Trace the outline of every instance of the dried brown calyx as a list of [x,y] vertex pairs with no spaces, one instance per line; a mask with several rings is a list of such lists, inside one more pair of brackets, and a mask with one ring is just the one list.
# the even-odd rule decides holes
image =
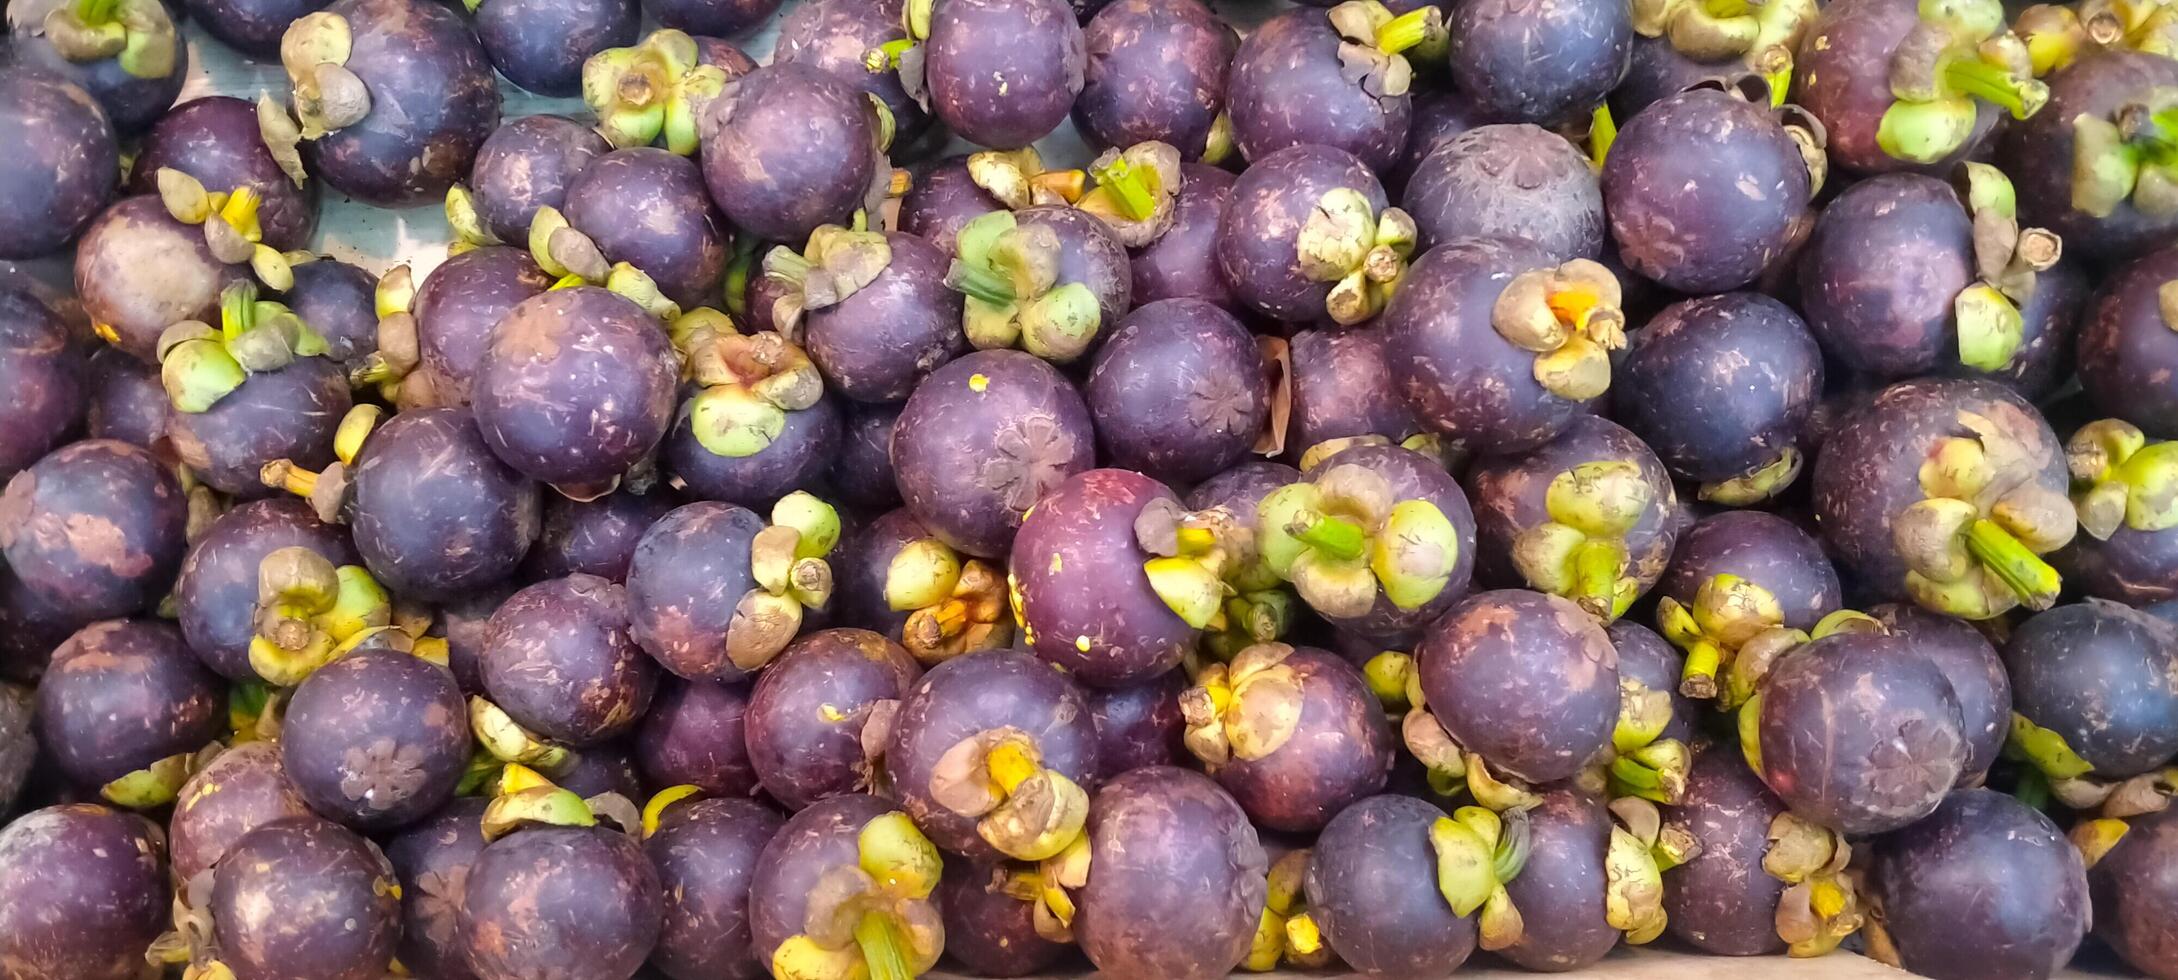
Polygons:
[[969,652],[1000,647],[1012,641],[1013,621],[1008,605],[1006,580],[996,567],[982,560],[967,558],[935,537],[927,536],[905,543],[887,564],[883,591],[889,609],[909,613],[901,634],[902,645],[926,666]]

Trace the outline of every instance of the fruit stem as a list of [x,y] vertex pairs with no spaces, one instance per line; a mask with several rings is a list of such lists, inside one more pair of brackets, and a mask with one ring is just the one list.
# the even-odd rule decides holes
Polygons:
[[1141,172],[1122,155],[1094,171],[1100,187],[1109,189],[1120,212],[1133,221],[1141,221],[1150,217],[1155,209],[1155,203],[1150,189]]
[[868,51],[864,58],[864,66],[868,71],[877,72],[896,69],[900,66],[901,56],[917,45],[913,39],[902,38],[886,42]]
[[1295,532],[1293,536],[1327,557],[1343,561],[1357,560],[1362,556],[1365,545],[1365,533],[1359,525],[1345,519],[1328,515],[1322,515]]
[[854,929],[855,940],[861,949],[872,980],[913,980],[914,975],[901,950],[895,933],[888,919],[879,911],[870,911],[864,913]]
[[1612,618],[1615,612],[1620,576],[1626,562],[1626,550],[1621,542],[1607,539],[1591,540],[1582,544],[1573,557],[1573,599],[1592,614],[1604,619]]
[[952,278],[955,288],[967,295],[995,306],[1001,306],[1015,302],[1017,298],[1013,285],[1006,277],[992,270],[964,263],[956,263]]
[[1943,77],[1948,87],[2006,109],[2016,119],[2024,119],[2038,110],[2046,99],[2046,88],[2037,97],[2030,89],[2041,86],[2037,81],[2014,79],[2004,68],[1970,57],[1948,59],[1943,70]]
[[1755,8],[1748,0],[1702,0],[1701,9],[1708,17],[1719,20],[1752,15]]
[[308,498],[314,493],[318,477],[316,472],[306,469],[288,460],[278,459],[265,464],[261,472],[261,480],[268,486],[282,489],[299,497]]
[[1418,47],[1431,40],[1430,14],[1443,15],[1431,5],[1426,4],[1421,7],[1396,16],[1379,27],[1376,33],[1376,47],[1385,54],[1399,54]]
[[1698,699],[1714,699],[1718,694],[1717,675],[1722,666],[1723,654],[1722,646],[1708,639],[1696,639],[1688,648],[1679,688],[1682,695]]
[[87,26],[98,26],[115,22],[121,0],[75,0],[74,11],[77,19]]
[[1989,519],[1982,518],[1974,521],[1966,530],[1967,549],[2015,593],[2022,603],[2034,609],[2046,609],[2055,601],[2062,582],[2056,570],[2028,549],[2012,534]]

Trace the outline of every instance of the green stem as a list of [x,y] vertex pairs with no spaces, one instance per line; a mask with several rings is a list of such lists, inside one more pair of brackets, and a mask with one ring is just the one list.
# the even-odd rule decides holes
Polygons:
[[2015,593],[2023,604],[2035,609],[2047,608],[2056,599],[2062,581],[2056,570],[2028,549],[2013,535],[1992,521],[1985,518],[1975,520],[1966,531],[1967,549]]
[[1708,17],[1719,20],[1752,15],[1756,9],[1748,0],[1702,0],[1700,8]]
[[894,928],[882,912],[872,911],[864,913],[854,929],[854,936],[862,952],[872,980],[913,980],[914,974],[901,949]]
[[2016,117],[2022,117],[2028,113],[2020,83],[2004,69],[1992,64],[1969,57],[1947,59],[1943,71],[1944,82],[1952,89],[1983,100],[2003,108]]
[[964,263],[955,266],[954,286],[958,291],[992,305],[1001,306],[1015,302],[1018,298],[1010,280],[993,270]]
[[1100,186],[1110,190],[1115,203],[1123,215],[1134,221],[1141,221],[1150,217],[1156,208],[1153,196],[1141,172],[1123,157],[1116,157],[1108,165],[1096,169],[1095,174]]
[[915,40],[902,38],[883,43],[866,54],[864,61],[866,69],[873,72],[897,69],[900,64],[901,56],[916,46]]
[[1424,6],[1393,18],[1378,29],[1376,35],[1376,48],[1388,54],[1398,54],[1417,47],[1429,40],[1432,33],[1429,22],[1429,14],[1443,15],[1428,4]]
[[1293,535],[1327,557],[1342,561],[1358,560],[1362,556],[1366,543],[1366,534],[1359,525],[1339,517],[1322,515]]
[[234,339],[254,326],[255,317],[254,310],[258,294],[256,286],[247,279],[230,285],[221,293],[221,327],[223,335],[228,339]]
[[1718,695],[1717,676],[1722,664],[1723,649],[1720,645],[1707,639],[1697,639],[1689,646],[1680,684],[1680,691],[1683,695],[1699,699],[1713,699]]
[[1615,540],[1592,540],[1580,545],[1573,558],[1574,572],[1573,598],[1592,613],[1608,619],[1614,613],[1620,578],[1626,564],[1627,553],[1623,544]]
[[117,18],[121,0],[74,0],[74,12],[78,20],[88,26],[98,26],[114,22]]

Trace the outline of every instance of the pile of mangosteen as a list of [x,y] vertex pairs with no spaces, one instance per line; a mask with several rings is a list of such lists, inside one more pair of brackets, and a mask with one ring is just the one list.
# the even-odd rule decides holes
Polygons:
[[[1193,0],[9,0],[0,51],[0,707],[0,978],[7,980],[907,980],[920,975],[1213,980],[1237,970],[1441,978],[1471,961],[1547,973],[1591,968],[1622,944],[1728,957],[1862,955],[1933,978],[2042,980],[2074,963],[2178,980],[2178,3],[2167,0],[1318,0],[1210,7]],[[366,209],[403,209],[401,254],[358,252],[352,230]]]

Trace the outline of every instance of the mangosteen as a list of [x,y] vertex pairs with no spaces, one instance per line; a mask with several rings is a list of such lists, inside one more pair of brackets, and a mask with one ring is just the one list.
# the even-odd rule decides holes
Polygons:
[[1384,357],[1387,333],[1373,328],[1308,330],[1297,332],[1289,339],[1286,368],[1289,393],[1284,458],[1308,467],[1341,450],[1360,443],[1397,442],[1419,451],[1434,439],[1422,436],[1419,423],[1391,379],[1390,367]]
[[641,11],[633,0],[476,0],[470,5],[476,35],[490,61],[509,81],[530,92],[549,97],[569,98],[581,93],[584,63],[599,51],[635,44],[641,25]]
[[255,283],[245,279],[222,291],[217,328],[199,320],[175,324],[160,336],[161,379],[175,408],[166,431],[175,453],[196,477],[220,492],[242,496],[260,496],[271,491],[259,477],[265,464],[284,459],[315,470],[332,462],[335,431],[353,404],[345,373],[330,359],[327,341],[285,305],[259,298]]
[[900,506],[902,500],[894,477],[890,454],[891,439],[902,404],[870,405],[843,405],[840,445],[826,475],[826,481],[841,504],[861,514],[880,513]]
[[[160,336],[178,322],[219,320],[221,297],[229,285],[249,279],[251,267],[230,263],[215,253],[210,233],[176,218],[159,196],[145,195],[127,198],[102,212],[86,231],[75,255],[74,282],[95,332],[103,339],[145,362],[156,363]],[[210,218],[214,227],[230,227],[221,215]],[[253,253],[249,241],[242,242],[244,252]]]
[[733,45],[715,38],[693,37],[678,29],[656,29],[635,46],[606,49],[590,57],[583,69],[583,98],[600,122],[598,130],[615,148],[661,145],[679,156],[696,154],[709,108],[732,81],[752,72],[757,65]]
[[820,371],[801,347],[778,332],[741,334],[725,315],[700,310],[676,321],[674,343],[682,352],[692,384],[661,452],[663,464],[678,487],[695,498],[725,501],[749,507],[765,507],[798,488],[816,483],[831,462],[841,440],[839,400],[827,394]]
[[[2162,979],[2178,974],[2178,947],[2172,943],[2172,924],[2178,921],[2178,887],[2168,873],[2178,849],[2178,808],[2170,808],[2125,822],[2094,821],[2084,825],[2090,834],[2099,829],[2118,834],[2114,842],[2081,845],[2087,862],[2095,934],[2137,970]],[[2087,837],[2077,827],[2072,835],[2076,843]]]
[[132,813],[91,804],[51,806],[19,817],[0,830],[0,953],[11,976],[27,980],[132,980],[145,974],[144,952],[164,927],[169,903],[163,841],[155,825]]
[[291,81],[292,118],[276,105],[260,109],[267,140],[294,176],[302,167],[288,164],[300,143],[301,160],[333,189],[376,207],[399,208],[436,201],[468,173],[478,147],[500,123],[500,94],[484,50],[461,18],[443,6],[418,0],[337,0],[329,6],[296,19],[281,38],[280,54]]
[[780,0],[643,0],[643,10],[665,26],[701,36],[731,36],[754,28],[766,21],[780,6]]
[[1934,663],[1944,675],[1959,704],[1969,754],[1959,782],[1960,787],[1978,785],[1996,761],[2012,728],[2013,689],[2002,658],[1986,636],[1966,622],[1905,603],[1872,606],[1867,613],[1887,630],[1908,640],[1918,655]]
[[1148,766],[1179,765],[1184,757],[1185,720],[1180,706],[1181,696],[1191,684],[1183,671],[1172,671],[1150,680],[1124,687],[1085,690],[1093,726],[1098,734],[1100,766],[1108,772],[1118,773]]
[[905,0],[812,0],[794,5],[779,21],[773,63],[802,63],[834,75],[881,101],[891,114],[895,145],[910,144],[929,128],[930,114],[906,89],[898,72],[870,71],[867,62],[870,51],[908,39],[903,19]]
[[748,915],[755,961],[776,976],[868,976],[875,980],[908,980],[935,967],[945,943],[944,926],[932,897],[944,867],[937,850],[908,817],[889,802],[870,795],[855,794],[824,800],[790,817],[760,853],[748,886]]
[[383,976],[393,958],[401,929],[400,890],[391,865],[376,844],[334,823],[315,817],[296,817],[266,823],[237,840],[213,870],[210,893],[203,907],[211,922],[207,946],[194,950],[192,970],[227,971],[240,980],[368,980]]
[[2172,547],[2178,537],[2170,528],[2178,525],[2155,501],[2171,451],[2149,441],[2139,429],[2118,419],[2106,419],[2086,424],[2067,441],[2067,458],[2075,486],[2074,498],[2085,533],[2057,556],[2066,576],[2091,596],[2140,606],[2178,597],[2178,554]]
[[82,423],[89,393],[85,357],[70,336],[67,325],[30,292],[0,288],[0,384],[12,393],[8,404],[0,408],[0,475],[13,476],[59,446]]
[[788,647],[758,678],[748,701],[744,720],[748,759],[766,794],[795,811],[825,798],[873,790],[883,783],[882,756],[899,703],[921,674],[921,668],[905,649],[876,633],[854,629],[829,629],[809,634]]
[[196,770],[178,793],[167,829],[174,881],[188,882],[215,866],[237,840],[258,827],[283,818],[311,816],[312,810],[283,767],[279,743],[249,740],[220,751]]
[[1697,521],[1678,537],[1669,565],[1657,585],[1657,631],[1687,652],[1684,674],[1671,685],[1686,697],[1720,700],[1725,708],[1737,707],[1752,689],[1732,680],[1759,675],[1732,669],[1741,648],[1754,644],[1749,656],[1759,658],[1777,653],[1783,635],[1764,635],[1773,629],[1810,633],[1841,608],[1843,588],[1819,541],[1790,521],[1767,512],[1724,511]]
[[489,801],[474,796],[455,799],[436,813],[390,837],[383,848],[400,884],[402,912],[398,960],[415,975],[429,977],[464,978],[473,976],[464,960],[460,923],[460,911],[466,879],[476,857],[486,845],[481,823]]
[[1880,960],[1931,978],[2009,977],[2046,978],[2065,968],[2090,927],[2089,886],[2081,857],[2047,816],[2009,796],[1985,789],[1955,790],[1930,817],[1878,840],[1867,876],[1872,913],[1868,929],[1871,954]]
[[1257,343],[1246,327],[1223,309],[1203,300],[1174,299],[1143,305],[1127,316],[1095,357],[1084,392],[1107,462],[1176,484],[1192,484],[1230,468],[1248,455],[1267,419],[1270,407]]
[[329,0],[179,0],[190,17],[216,39],[252,60],[269,61],[279,57],[284,33],[293,21],[327,7]]
[[[1464,808],[1458,821],[1427,801],[1400,795],[1379,795],[1355,802],[1332,819],[1307,853],[1307,930],[1313,929],[1342,962],[1365,977],[1431,976],[1456,970],[1485,937],[1484,948],[1501,947],[1506,927],[1503,882],[1515,876],[1526,859],[1524,817],[1505,824],[1482,808]],[[1495,839],[1483,840],[1475,831],[1497,832]],[[1477,912],[1487,921],[1478,934]]]
[[727,87],[701,118],[703,173],[711,194],[733,226],[763,241],[804,242],[821,226],[851,224],[858,210],[874,214],[889,186],[892,172],[884,157],[892,129],[870,97],[854,85],[825,70],[804,63],[788,62],[761,68]]
[[768,975],[753,955],[750,922],[750,890],[757,863],[764,849],[786,822],[776,810],[760,802],[743,799],[694,799],[668,804],[646,831],[642,847],[656,868],[664,899],[662,928],[650,959],[651,967],[672,980],[754,980]]
[[1010,181],[1014,174],[1024,174],[1028,188],[1014,200],[1025,200],[1030,194],[1065,201],[1058,188],[1043,186],[1050,181],[1071,181],[1077,172],[1062,171],[1046,176],[1040,157],[1031,146],[1008,154],[980,153],[945,158],[914,170],[912,181],[899,203],[898,230],[927,240],[951,256],[956,248],[958,233],[969,221],[1008,205],[983,185],[987,182],[1006,187],[997,181],[1001,173]]
[[156,366],[147,364],[116,348],[102,347],[87,358],[85,432],[90,439],[116,440],[159,452],[173,406],[164,390]]
[[892,452],[896,478],[908,511],[942,541],[972,556],[990,558],[1006,554],[1026,511],[1063,481],[1093,466],[1093,429],[1088,410],[1071,384],[1049,364],[1027,353],[985,350],[956,359],[931,374],[909,398],[893,433]]
[[1134,300],[1138,306],[1169,298],[1190,298],[1206,301],[1231,310],[1239,308],[1217,264],[1216,232],[1236,178],[1229,172],[1206,164],[1186,163],[1181,166],[1179,186],[1171,207],[1170,223],[1154,241],[1134,250],[1131,266]]
[[1748,285],[1788,251],[1826,170],[1821,127],[1792,106],[1774,107],[1768,83],[1754,75],[1705,82],[1650,105],[1627,123],[1612,142],[1600,176],[1612,235],[1619,256],[1631,270],[1676,291],[1699,294],[1722,292]]
[[[1312,322],[1327,315],[1342,326],[1360,323],[1378,314],[1404,274],[1418,232],[1405,212],[1389,206],[1382,186],[1362,158],[1334,147],[1304,144],[1258,155],[1232,189],[1215,240],[1219,266],[1234,296],[1256,312],[1285,321]],[[1293,15],[1322,16],[1311,10],[1295,10]]]
[[375,832],[397,828],[427,816],[451,799],[468,766],[471,750],[466,706],[450,672],[407,653],[358,651],[317,670],[292,693],[280,731],[280,747],[285,771],[314,810],[351,827]]
[[1458,448],[1482,452],[1517,452],[1537,448],[1562,434],[1611,383],[1610,352],[1625,345],[1619,281],[1604,265],[1583,258],[1558,263],[1540,247],[1520,239],[1456,239],[1423,253],[1403,279],[1383,319],[1383,357],[1393,381],[1421,423]]
[[281,252],[302,249],[311,241],[318,223],[319,185],[293,179],[277,160],[260,131],[256,108],[243,99],[210,95],[184,102],[158,119],[144,135],[126,186],[130,194],[157,193],[159,171],[170,169],[189,175],[206,187],[229,192],[248,186],[260,197],[257,216],[265,244]]
[[19,134],[19,147],[0,172],[0,248],[0,260],[32,259],[56,252],[77,238],[114,196],[120,168],[114,128],[92,95],[66,79],[22,60],[11,59],[0,73],[0,131]]
[[1788,306],[1758,292],[1736,292],[1681,301],[1668,307],[1631,335],[1628,353],[1618,366],[1612,389],[1615,417],[1654,450],[1674,476],[1700,483],[1699,498],[1731,506],[1753,505],[1781,493],[1795,481],[1808,455],[1801,446],[1803,431],[1824,388],[1823,354],[1808,326]]
[[626,832],[638,829],[605,825],[583,799],[518,766],[510,766],[497,797],[482,817],[483,836],[489,841],[473,860],[462,884],[458,929],[468,968],[481,980],[503,980],[555,976],[573,980],[614,980],[635,975],[661,936],[664,901],[659,874],[640,844]]
[[2032,616],[2014,628],[2003,649],[2012,684],[2011,752],[2039,769],[2061,800],[2083,809],[2100,805],[2119,781],[2156,772],[2178,753],[2178,628],[2145,612],[2101,599],[2089,599]]
[[1484,804],[1525,793],[1517,786],[1498,785],[1506,776],[1538,785],[1571,777],[1599,758],[1609,744],[1619,717],[1621,696],[1616,652],[1602,626],[1577,605],[1555,596],[1516,589],[1470,595],[1425,629],[1414,651],[1416,678],[1426,708],[1409,715],[1403,728],[1407,744],[1438,776],[1466,779],[1468,789]]
[[1845,873],[1853,851],[1840,834],[1797,820],[1730,745],[1717,744],[1701,750],[1694,758],[1683,797],[1665,810],[1662,838],[1679,858],[1662,876],[1669,934],[1707,954],[1723,956],[1766,956],[1788,951],[1797,958],[1828,954],[1863,924],[1864,916],[1855,875]]
[[[1520,916],[1520,934],[1494,952],[1527,971],[1562,972],[1591,965],[1615,948],[1629,924],[1638,924],[1628,943],[1644,943],[1661,932],[1667,921],[1662,905],[1661,872],[1654,858],[1620,826],[1603,800],[1569,787],[1548,792],[1526,815],[1529,839],[1527,858],[1518,874],[1503,884],[1509,901]],[[1644,800],[1618,801],[1645,808],[1655,833],[1655,812]]]
[[1576,258],[1595,259],[1602,253],[1605,236],[1603,202],[1595,175],[1584,154],[1564,137],[1531,124],[1479,126],[1452,137],[1413,166],[1399,203],[1416,224],[1422,242],[1433,243],[1471,237],[1527,238],[1558,263]]
[[2008,13],[1997,0],[1977,0],[1925,11],[1913,0],[1842,0],[1823,7],[1807,30],[1794,64],[1797,84],[1792,95],[1827,130],[1829,156],[1842,169],[1866,175],[1905,170],[1940,174],[1979,151],[2003,115],[2022,121],[2037,113],[2050,98],[2050,88],[2036,78],[2027,45],[2007,27]]
[[1855,837],[1905,827],[1933,812],[1963,773],[1969,753],[1960,706],[1942,669],[1916,653],[1913,639],[1880,631],[1847,629],[1825,635],[1780,656],[1738,714],[1741,743],[1749,763],[1799,819]]
[[710,681],[688,681],[675,678],[665,681],[653,704],[645,711],[635,737],[636,759],[646,785],[663,786],[690,785],[708,795],[724,797],[748,797],[757,790],[757,778],[744,735],[750,695],[746,687],[725,685]]
[[605,284],[625,265],[643,273],[665,297],[687,309],[715,302],[727,259],[727,231],[713,209],[696,163],[651,146],[611,151],[595,159],[569,180],[560,209],[539,207],[528,233],[536,259],[547,274],[574,274],[591,283]]
[[1633,796],[1668,805],[1682,798],[1699,720],[1698,702],[1678,691],[1686,658],[1671,644],[1649,628],[1624,619],[1609,624],[1605,632],[1619,657],[1621,708],[1612,736],[1613,756],[1606,768],[1607,785],[1612,796]]
[[977,976],[1006,978],[1036,975],[1059,963],[1070,950],[1070,944],[1047,938],[1037,930],[1036,899],[1022,896],[1040,887],[1035,874],[1006,864],[979,864],[958,860],[947,862],[936,895],[945,930],[945,953]]
[[939,848],[976,860],[991,861],[1004,856],[1031,862],[1052,858],[1079,840],[1089,809],[1089,794],[1099,783],[1098,740],[1081,690],[1066,674],[1023,652],[989,650],[957,657],[931,668],[908,692],[894,715],[883,763],[905,810]]
[[1084,88],[1087,59],[1084,34],[1073,10],[1060,0],[912,0],[906,21],[914,48],[887,47],[891,63],[899,66],[908,91],[919,95],[939,122],[968,142],[997,149],[1023,148],[1057,129]]
[[379,278],[357,266],[325,257],[290,265],[293,282],[278,299],[326,342],[325,356],[347,376],[365,365],[378,348],[378,314],[376,306]]
[[1087,56],[1084,84],[1071,109],[1077,125],[1093,146],[1124,147],[1152,140],[1176,146],[1186,159],[1217,163],[1230,154],[1232,147],[1231,121],[1226,117],[1226,76],[1239,43],[1235,32],[1200,2],[1155,3],[1144,0],[1123,0],[1105,5],[1089,18],[1083,31]]
[[824,610],[833,591],[833,575],[825,559],[840,537],[837,513],[813,496],[797,491],[772,508],[770,525],[753,512],[731,504],[700,502],[681,506],[654,523],[637,543],[627,576],[627,598],[634,642],[671,673],[687,679],[733,683],[743,681],[775,657],[797,634],[809,610]]
[[[357,565],[356,551],[340,528],[320,520],[305,502],[290,498],[245,502],[221,514],[192,544],[181,565],[173,590],[181,632],[196,655],[219,674],[239,683],[262,679],[253,663],[269,654],[268,666],[289,664],[288,650],[309,651],[302,659],[312,670],[327,659],[335,646],[361,629],[390,622],[387,596]],[[328,591],[319,573],[331,572],[336,580]],[[323,563],[304,561],[293,549],[303,550]],[[351,568],[346,581],[339,580],[341,567]],[[343,591],[349,601],[336,613]],[[301,626],[304,637],[292,635]]]
[[1542,5],[1508,0],[1484,0],[1452,6],[1445,16],[1450,42],[1446,55],[1453,85],[1481,114],[1500,122],[1558,125],[1584,119],[1626,75],[1634,30],[1628,5],[1602,0]]
[[1438,617],[1465,593],[1474,565],[1474,517],[1463,492],[1437,461],[1397,446],[1363,444],[1346,448],[1315,464],[1301,481],[1274,491],[1259,502],[1255,523],[1255,547],[1270,570],[1294,585],[1302,601],[1336,625],[1377,639],[1411,631]]
[[645,458],[665,435],[672,418],[680,369],[668,338],[642,307],[608,290],[584,286],[547,292],[518,304],[494,330],[472,380],[471,397],[478,429],[495,454],[518,471],[577,499],[593,499],[616,488],[623,474]]
[[165,595],[183,556],[187,504],[173,471],[143,448],[112,440],[86,440],[59,448],[13,476],[0,500],[0,550],[19,584],[58,614],[82,620],[129,615],[148,609]]
[[2178,437],[2178,386],[2159,372],[2178,352],[2178,335],[2169,324],[2178,323],[2178,290],[2165,288],[2178,277],[2178,246],[2150,252],[2116,270],[2097,290],[2081,315],[2077,349],[2079,378],[2086,395],[2099,411],[2133,424],[2156,438]]
[[611,144],[595,129],[560,115],[538,114],[511,120],[500,126],[480,146],[466,185],[449,191],[448,213],[458,237],[480,244],[508,242],[526,244],[537,212],[546,207],[565,210],[570,188],[591,162],[611,152]]
[[1896,384],[1848,415],[1824,441],[1812,480],[1816,522],[1837,561],[1877,595],[1911,598],[1925,607],[1968,619],[1989,619],[2019,605],[2042,610],[2054,603],[2061,581],[2042,557],[2070,541],[2078,525],[2067,490],[2066,460],[2054,433],[2033,406],[2008,388],[1981,380],[1920,380]]
[[644,531],[678,504],[677,495],[659,488],[643,494],[622,489],[588,502],[575,501],[560,495],[551,495],[544,501],[540,535],[523,562],[523,576],[535,580],[585,573],[618,582],[625,580],[635,546]]
[[1634,36],[1627,74],[1610,96],[1609,106],[1619,119],[1629,119],[1652,103],[1707,78],[1733,76],[1750,72],[1767,77],[1775,90],[1788,88],[1794,55],[1819,10],[1815,0],[1783,0],[1738,8],[1670,0],[1656,0],[1631,6]]
[[1161,766],[1133,770],[1108,781],[1092,801],[1090,822],[1080,844],[1047,872],[1068,913],[1055,917],[1070,930],[1101,975],[1118,980],[1205,980],[1226,976],[1248,953],[1266,902],[1268,862],[1255,831],[1238,805],[1209,778],[1187,770]]
[[944,284],[950,260],[943,250],[912,234],[853,230],[828,224],[813,231],[803,251],[776,246],[762,260],[766,278],[781,281],[771,312],[772,326],[786,337],[798,337],[833,391],[860,402],[887,403],[904,400],[931,371],[968,350],[968,340],[961,327],[963,298]]
[[1372,0],[1354,0],[1326,10],[1310,7],[1285,11],[1250,32],[1233,55],[1226,82],[1233,140],[1247,161],[1257,166],[1278,152],[1299,146],[1315,146],[1352,155],[1372,170],[1384,170],[1396,162],[1405,145],[1412,114],[1410,90],[1415,70],[1407,54],[1433,59],[1446,45],[1445,13],[1427,4],[1401,15]]
[[1079,209],[1041,204],[1017,212],[1000,209],[977,218],[961,228],[945,283],[964,295],[963,326],[969,343],[983,350],[1016,346],[1054,363],[1069,363],[1087,354],[1132,306],[1131,263],[1121,239],[1102,221]]
[[14,37],[10,47],[22,60],[66,78],[92,95],[120,134],[141,133],[172,106],[189,72],[189,57],[169,9],[159,0],[17,0],[6,12]]
[[427,397],[403,399],[423,406],[468,404],[473,377],[490,344],[493,328],[522,302],[544,293],[554,282],[529,253],[517,248],[488,246],[460,253],[434,269],[406,303],[399,298],[410,278],[405,267],[389,273],[382,282],[381,296],[393,301],[380,330],[383,338],[389,328],[397,335],[412,331],[414,343],[381,344],[380,356],[359,375],[364,382],[399,382],[413,370],[422,377]]
[[2062,236],[2081,253],[2108,260],[2128,259],[2165,245],[2178,223],[2177,171],[2166,160],[2170,136],[2170,90],[2178,84],[2178,63],[2166,56],[2117,46],[2090,51],[2048,77],[2048,101],[2041,112],[2006,128],[1998,148],[1998,158],[2017,183],[2024,219]]
[[[489,633],[479,658],[480,673],[489,702],[521,728],[506,741],[547,739],[581,748],[632,731],[651,704],[657,670],[631,637],[629,598],[622,587],[594,576],[578,574],[541,582],[518,591],[493,613]],[[497,754],[501,737],[480,722],[478,736]]]
[[1348,805],[1382,790],[1392,762],[1393,735],[1362,672],[1337,655],[1323,650],[1268,642],[1242,650],[1229,665],[1207,664],[1180,701],[1187,723],[1187,745],[1257,824],[1272,830],[1304,833],[1318,830]]
[[839,622],[875,631],[898,642],[919,661],[927,665],[975,650],[1004,647],[1012,641],[1014,622],[1009,606],[1005,570],[981,559],[967,558],[939,539],[907,510],[899,509],[882,514],[847,536],[834,563],[838,575]]

